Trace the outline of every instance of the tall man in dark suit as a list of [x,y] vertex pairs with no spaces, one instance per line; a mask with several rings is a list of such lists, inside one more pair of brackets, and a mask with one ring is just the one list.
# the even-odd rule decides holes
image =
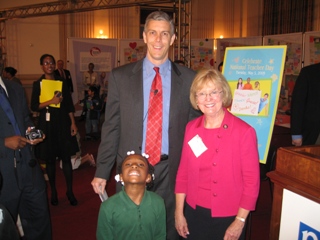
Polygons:
[[26,239],[35,239],[40,240],[47,239],[51,240],[51,225],[47,199],[46,186],[42,170],[37,162],[34,158],[31,149],[32,146],[44,140],[42,138],[30,140],[25,137],[26,130],[30,133],[30,127],[34,125],[28,116],[30,114],[22,86],[15,82],[7,80],[2,80],[0,76],[0,143],[0,173],[2,177],[2,185],[0,188],[0,203],[6,207],[16,222],[19,213],[24,233]]
[[[119,166],[128,152],[132,150],[138,153],[145,152],[148,116],[151,112],[149,104],[149,96],[152,94],[156,95],[162,92],[163,99],[162,118],[162,133],[161,154],[158,158],[159,162],[155,164],[155,182],[152,190],[164,198],[167,212],[167,239],[180,239],[175,229],[174,215],[175,203],[174,188],[177,169],[179,164],[185,127],[189,120],[200,114],[192,109],[189,98],[190,88],[195,72],[183,66],[171,62],[168,57],[169,48],[173,43],[175,38],[173,21],[166,13],[159,11],[152,13],[147,17],[143,34],[143,39],[147,46],[147,54],[145,58],[137,62],[128,64],[112,70],[109,81],[108,99],[105,112],[105,121],[102,128],[101,142],[98,153],[96,173],[91,185],[96,193],[102,192],[105,187],[115,160]],[[159,67],[162,81],[162,89],[151,90],[153,80],[156,75],[154,67]],[[118,184],[117,189],[120,189]]]
[[320,144],[320,76],[320,63],[312,65],[303,67],[296,81],[294,89],[293,89],[291,105],[291,124],[292,144],[296,146],[307,145]]
[[64,69],[64,64],[63,60],[58,60],[57,63],[57,69],[55,70],[55,74],[59,76],[64,80],[65,80],[67,84],[71,94],[72,92],[73,94],[73,84],[71,76],[70,71],[66,69]]

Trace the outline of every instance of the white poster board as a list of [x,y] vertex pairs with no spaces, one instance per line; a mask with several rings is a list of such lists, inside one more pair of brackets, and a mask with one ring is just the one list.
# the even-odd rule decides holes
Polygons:
[[286,45],[287,49],[285,65],[284,74],[280,94],[280,96],[275,123],[277,125],[285,127],[290,127],[290,113],[292,93],[294,88],[297,77],[301,70],[303,61],[303,35],[300,31],[300,33],[295,33],[276,35],[272,35],[264,36],[263,40],[265,45]]
[[234,92],[232,105],[231,110],[232,113],[246,115],[258,115],[261,95],[261,91],[259,90],[242,90],[236,89]]
[[304,35],[304,57],[303,66],[306,66],[318,63],[320,63],[320,32],[305,32]]
[[124,65],[128,63],[135,62],[145,57],[147,50],[146,45],[143,40],[144,39],[123,39],[119,40],[119,52],[120,50],[119,57],[119,65]]
[[213,39],[192,39],[191,42],[191,56],[190,54],[191,67],[193,70],[198,71],[203,68],[209,68],[214,66],[214,58],[213,43],[214,45]]
[[[214,67],[214,40],[212,39],[193,39],[191,40],[191,44],[190,48],[191,52],[190,54],[188,48],[183,48],[183,45],[181,48],[181,56],[184,56],[185,60],[190,62],[191,69],[198,71],[203,68],[207,68]],[[177,48],[174,49],[175,59],[180,59],[178,56],[178,52]]]
[[310,200],[284,188],[283,193],[282,208],[280,226],[279,240],[320,240],[320,204]]
[[284,74],[287,75],[298,75],[300,72],[302,66],[303,56],[303,36],[301,32],[299,33],[284,34],[278,35],[268,35],[263,37],[263,44],[266,45],[287,45],[287,52],[285,66],[285,70]]
[[[68,38],[67,68],[70,72],[73,80],[74,91],[72,95],[73,101],[76,106],[76,116],[81,115],[82,108],[76,103],[84,98],[84,92],[88,87],[83,84],[83,73],[88,70],[88,64],[91,62],[95,64],[94,71],[98,73],[99,79],[97,82],[100,86],[102,88],[107,84],[110,73],[113,68],[117,66],[117,53],[118,39],[102,39],[80,38]],[[102,72],[106,73],[104,78],[100,78]]]

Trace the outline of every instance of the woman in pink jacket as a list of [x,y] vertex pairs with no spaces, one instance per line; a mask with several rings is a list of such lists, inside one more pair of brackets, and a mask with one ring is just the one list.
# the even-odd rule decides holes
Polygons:
[[250,211],[255,209],[260,184],[259,169],[259,162],[256,133],[252,127],[229,112],[226,107],[230,105],[232,97],[228,83],[221,73],[213,69],[206,69],[199,72],[195,78],[190,91],[190,99],[193,107],[202,111],[202,116],[188,123],[186,129],[181,159],[176,179],[176,185],[175,189],[176,197],[175,223],[178,234],[185,238],[198,240],[205,239],[244,239],[244,228],[246,219]]

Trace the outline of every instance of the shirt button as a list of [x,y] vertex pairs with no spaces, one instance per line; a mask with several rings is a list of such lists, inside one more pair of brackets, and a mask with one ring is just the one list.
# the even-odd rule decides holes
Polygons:
[[217,150],[216,148],[216,152],[219,152],[218,148]]
[[213,193],[213,196],[216,197],[217,197],[217,193]]
[[213,166],[217,166],[217,163],[213,163]]
[[212,183],[217,184],[217,181],[215,180],[212,181],[214,182]]

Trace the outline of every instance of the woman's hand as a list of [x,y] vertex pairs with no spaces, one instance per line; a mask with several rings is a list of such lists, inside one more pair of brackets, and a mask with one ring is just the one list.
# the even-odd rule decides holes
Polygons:
[[187,238],[187,236],[189,233],[189,232],[186,220],[183,214],[181,213],[182,214],[175,213],[175,226],[178,233],[178,234],[184,238]]
[[227,229],[225,235],[223,239],[226,240],[238,240],[242,232],[243,228],[245,224],[245,223],[237,219],[235,219],[232,223]]
[[77,126],[75,125],[77,124],[72,123],[71,126],[71,135],[74,136],[77,134],[78,130]]
[[60,92],[57,92],[51,100],[51,103],[56,105],[62,102],[63,98]]

